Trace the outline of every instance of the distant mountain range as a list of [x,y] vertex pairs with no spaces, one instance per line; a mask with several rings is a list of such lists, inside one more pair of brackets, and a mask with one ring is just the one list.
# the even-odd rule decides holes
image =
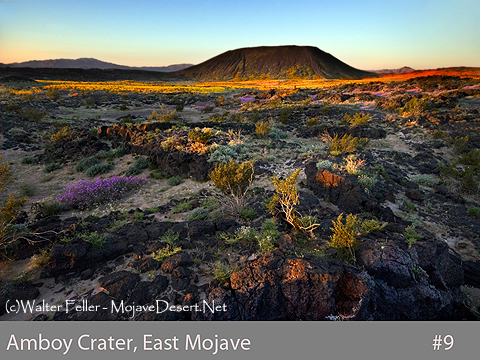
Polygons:
[[48,68],[65,69],[69,68],[76,69],[109,69],[132,70],[157,71],[158,72],[171,72],[180,70],[192,66],[192,64],[177,64],[160,67],[133,67],[106,62],[91,58],[81,58],[77,59],[62,59],[40,60],[36,60],[17,63],[3,64],[0,63],[0,66],[5,67],[12,67],[17,68],[21,67],[36,68]]
[[410,67],[405,66],[397,69],[390,69],[374,70],[370,70],[370,72],[373,72],[379,74],[406,74],[411,73],[416,71],[416,70]]

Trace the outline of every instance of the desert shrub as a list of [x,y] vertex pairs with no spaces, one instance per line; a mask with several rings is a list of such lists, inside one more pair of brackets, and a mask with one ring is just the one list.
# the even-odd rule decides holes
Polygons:
[[208,162],[217,162],[226,163],[233,159],[237,154],[237,146],[221,145],[214,147],[214,150],[210,152],[208,160]]
[[136,222],[139,222],[143,220],[144,218],[144,213],[142,212],[134,212],[134,218]]
[[74,133],[74,131],[68,131],[68,126],[66,126],[62,128],[61,129],[51,136],[50,135],[50,140],[52,140],[54,142],[59,142],[70,138]]
[[479,176],[478,171],[475,167],[471,166],[467,166],[464,168],[458,168],[454,165],[440,165],[439,168],[440,172],[440,176],[443,182],[453,181],[456,187],[459,188],[462,192],[469,193],[473,193],[478,191],[479,181]]
[[90,97],[89,97],[85,99],[85,104],[89,107],[94,107],[96,106],[96,102],[94,98]]
[[131,117],[125,117],[120,120],[121,125],[122,124],[134,124],[135,122],[135,120]]
[[156,120],[164,122],[168,122],[178,120],[179,117],[175,110],[171,109],[167,109],[162,106],[159,111],[153,110],[151,115],[147,118],[150,120]]
[[319,117],[315,117],[313,118],[307,119],[306,122],[306,126],[310,126],[309,127],[318,125],[319,121]]
[[213,135],[213,133],[211,129],[207,128],[200,129],[196,128],[189,131],[188,135],[190,139],[194,142],[198,142],[202,144],[206,144],[210,139]]
[[19,185],[20,193],[23,197],[24,196],[30,197],[34,195],[37,189],[34,183],[21,183],[23,184]]
[[79,237],[89,244],[94,248],[100,250],[102,249],[104,244],[106,240],[106,236],[103,234],[99,234],[96,230],[95,232],[89,233],[84,233],[79,235]]
[[317,168],[332,169],[334,165],[334,163],[328,160],[320,160],[316,165]]
[[24,129],[16,127],[12,128],[8,131],[8,133],[9,135],[21,137],[21,136],[25,136],[27,133]]
[[126,169],[128,170],[125,170],[125,175],[128,176],[136,175],[140,174],[143,170],[134,166],[131,166]]
[[208,210],[202,207],[200,207],[193,210],[187,215],[186,219],[187,221],[200,220],[204,220],[208,218],[209,214]]
[[60,96],[59,89],[55,88],[48,88],[45,95],[48,99],[55,100],[59,98]]
[[122,104],[119,106],[119,110],[124,111],[128,109],[128,106],[126,104]]
[[21,164],[33,164],[37,163],[38,159],[33,156],[26,156],[21,159]]
[[85,158],[80,161],[75,167],[75,170],[78,172],[84,172],[89,168],[98,164],[100,163],[96,157],[88,157],[90,158]]
[[406,103],[403,107],[399,109],[399,114],[402,116],[406,117],[415,115],[419,115],[425,111],[429,108],[429,102],[427,98],[422,98],[420,99],[414,96],[411,100]]
[[145,169],[149,166],[149,162],[148,159],[141,157],[140,157],[135,161],[134,166],[140,169]]
[[184,201],[179,203],[172,208],[172,213],[174,213],[174,214],[183,212],[188,211],[192,209],[192,202],[190,201]]
[[354,175],[358,175],[360,173],[360,169],[364,166],[365,166],[365,160],[359,159],[358,160],[356,156],[352,154],[344,158],[345,165],[344,167],[346,171],[350,174]]
[[270,126],[269,126],[268,122],[263,121],[258,123],[255,126],[255,133],[261,137],[265,137],[269,135],[271,130]]
[[48,198],[43,200],[36,203],[35,210],[36,213],[41,214],[46,217],[54,216],[59,214],[68,209],[68,206],[62,204],[58,201],[53,199]]
[[115,156],[115,157],[119,158],[124,156],[125,154],[125,149],[122,147],[117,147],[114,152]]
[[44,169],[44,172],[49,173],[59,169],[61,169],[61,165],[57,163],[52,163],[47,165],[46,165]]
[[85,172],[86,175],[90,177],[93,177],[99,174],[103,174],[108,172],[112,170],[115,167],[111,164],[97,164],[88,168]]
[[468,135],[467,135],[463,137],[456,137],[450,141],[456,154],[461,154],[465,151],[466,145],[468,141]]
[[415,231],[413,226],[408,226],[405,230],[403,234],[409,247],[410,247],[419,240],[421,240],[423,237],[424,236],[420,234]]
[[215,169],[211,172],[210,177],[214,183],[214,184],[220,191],[226,195],[229,195],[237,199],[244,197],[250,185],[254,179],[254,172],[253,163],[249,161],[240,164],[232,160],[224,164],[221,163],[216,165]]
[[358,182],[362,185],[371,190],[378,180],[375,176],[371,175],[367,175],[365,174],[358,177]]
[[171,229],[168,229],[159,239],[163,242],[167,244],[172,246],[179,238],[179,233],[175,232]]
[[321,139],[329,144],[330,154],[335,155],[339,155],[344,153],[355,152],[358,139],[359,138],[353,137],[349,134],[344,134],[341,139],[338,134],[335,134],[333,139],[326,131]]
[[284,139],[288,137],[288,133],[287,133],[276,128],[272,128],[269,135],[271,139],[276,140]]
[[180,112],[184,110],[184,105],[182,104],[178,104],[175,106],[175,110],[178,112]]
[[410,180],[420,185],[428,186],[432,186],[437,184],[438,182],[434,176],[427,174],[416,174],[410,176]]
[[111,151],[102,150],[95,154],[95,158],[100,159],[113,159],[115,156],[115,152],[110,150]]
[[283,124],[287,124],[288,122],[289,116],[291,115],[292,111],[290,108],[285,108],[281,110],[279,117],[279,122]]
[[177,176],[173,176],[167,180],[168,185],[172,186],[176,186],[182,183],[183,181],[184,180]]
[[46,112],[37,110],[35,109],[26,109],[21,111],[21,116],[23,120],[25,120],[35,122],[39,122],[46,116]]
[[469,216],[474,217],[478,217],[476,216],[480,215],[480,208],[479,208],[475,206],[469,206],[467,209]]
[[50,251],[47,249],[41,249],[39,253],[32,256],[31,259],[32,264],[34,268],[40,268],[44,266],[48,263],[50,256]]
[[467,153],[463,153],[460,157],[459,162],[460,163],[465,165],[478,166],[480,165],[480,150],[475,148],[476,149],[473,149]]
[[[275,177],[271,179],[275,189],[275,194],[267,206],[267,207],[274,216],[278,212],[282,213],[286,221],[296,229],[305,232],[311,232],[317,228],[320,224],[314,223],[308,220],[315,220],[312,218],[307,218],[298,213],[295,207],[299,204],[299,200],[296,182],[300,172],[300,169],[298,169],[284,180],[280,180],[279,178]],[[277,206],[279,206],[280,210],[277,210]]]
[[117,177],[113,177],[104,179],[84,180],[80,180],[75,183],[68,186],[58,198],[58,201],[62,204],[81,209],[85,209],[100,204],[118,201],[124,197],[127,193],[144,185],[146,181],[146,178],[137,178],[132,176],[128,177]]
[[206,106],[201,106],[199,107],[199,111],[201,111],[203,113],[209,113],[213,112],[214,108],[214,106],[212,105],[204,105]]
[[366,219],[362,221],[361,222],[361,234],[365,236],[366,235],[371,232],[376,232],[382,230],[388,223],[379,221],[374,219]]
[[256,212],[255,209],[248,207],[243,207],[239,212],[240,217],[247,220],[248,219],[253,219],[253,216],[254,218]]
[[359,225],[356,215],[350,214],[346,216],[345,224],[342,222],[343,214],[342,212],[338,217],[336,221],[332,221],[333,225],[331,229],[334,233],[330,237],[330,241],[327,241],[328,246],[338,249],[340,258],[345,261],[356,263],[356,259],[354,251],[358,244],[358,240],[356,239],[356,235]]
[[343,123],[345,123],[351,125],[364,125],[368,123],[371,119],[371,117],[369,114],[361,113],[357,113],[353,115],[345,114],[341,121]]
[[231,276],[235,270],[231,266],[231,265],[225,262],[217,261],[215,264],[214,273],[215,277],[219,282],[223,284],[229,282]]
[[181,247],[175,247],[175,248],[169,245],[167,245],[167,246],[157,251],[152,253],[152,258],[158,262],[162,262],[169,257],[181,251]]
[[22,109],[20,105],[16,103],[8,103],[5,110],[8,112],[20,112]]

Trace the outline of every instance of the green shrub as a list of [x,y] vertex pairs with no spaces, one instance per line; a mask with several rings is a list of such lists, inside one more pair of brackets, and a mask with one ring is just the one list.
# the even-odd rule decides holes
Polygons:
[[477,217],[480,213],[480,208],[479,208],[475,206],[469,206],[467,209],[469,216],[473,217]]
[[49,173],[59,169],[61,169],[61,165],[57,163],[52,163],[47,165],[46,165],[44,169],[44,172]]
[[113,151],[100,150],[95,156],[95,158],[100,159],[113,159],[115,156],[115,152]]
[[117,147],[114,152],[115,156],[115,157],[119,158],[124,156],[125,154],[125,149],[122,147]]
[[125,175],[128,176],[140,174],[143,170],[133,165],[126,169],[125,171]]
[[322,160],[318,162],[316,166],[320,169],[320,168],[329,169],[333,169],[333,167],[334,163],[328,160]]
[[85,104],[89,107],[94,107],[96,106],[96,102],[94,98],[90,97],[85,99]]
[[459,161],[461,164],[475,166],[479,166],[480,164],[480,150],[478,149],[473,149],[467,153],[463,153],[460,158]]
[[182,104],[178,104],[175,106],[175,110],[178,112],[180,112],[184,110],[184,105]]
[[171,246],[179,239],[179,233],[177,233],[170,229],[168,229],[164,234],[164,235],[160,237],[160,240],[167,244]]
[[26,156],[21,159],[21,164],[33,164],[37,163],[38,159],[33,156]]
[[410,176],[410,178],[414,183],[420,184],[418,185],[431,186],[436,185],[438,182],[435,178],[434,176],[427,174],[417,174]]
[[142,169],[146,169],[149,165],[150,164],[148,160],[148,159],[140,157],[135,161],[134,166],[137,168]]
[[48,217],[57,215],[64,211],[68,210],[68,206],[62,204],[55,200],[54,200],[49,199],[38,202],[36,205],[36,212]]
[[88,168],[85,172],[86,175],[90,177],[93,177],[99,174],[101,174],[106,173],[110,171],[115,167],[111,164],[97,164]]
[[213,151],[209,154],[208,162],[217,162],[226,163],[233,159],[237,154],[237,146],[221,145],[215,147]]
[[173,176],[167,180],[168,185],[172,186],[176,186],[182,183],[183,181],[183,179],[178,176]]
[[410,247],[419,240],[421,240],[423,237],[424,236],[420,234],[415,231],[413,226],[408,226],[405,230],[403,234],[409,247]]
[[39,122],[46,116],[46,112],[37,110],[38,109],[26,109],[21,111],[21,116],[23,120],[25,120],[35,122]]
[[272,128],[269,135],[271,139],[276,140],[284,139],[288,137],[288,133],[287,133],[276,128]]
[[37,189],[35,184],[31,183],[24,183],[19,186],[20,192],[21,195],[30,197],[34,195]]
[[239,213],[240,217],[246,220],[251,219],[254,217],[256,212],[255,209],[247,207],[243,207],[240,211]]
[[104,244],[106,240],[106,236],[104,234],[100,234],[99,235],[97,231],[90,233],[84,233],[79,236],[82,239],[86,242],[91,244],[93,248],[100,250],[102,249]]
[[285,108],[281,110],[279,118],[279,122],[283,124],[287,124],[288,122],[289,116],[291,115],[292,111],[290,108]]
[[6,111],[9,112],[20,112],[22,109],[20,105],[15,103],[8,103],[6,107]]
[[208,210],[204,208],[200,207],[195,209],[188,214],[186,218],[187,221],[200,220],[204,220],[208,218],[209,214]]
[[75,170],[78,172],[84,172],[89,168],[95,165],[99,164],[99,162],[97,158],[95,157],[88,157],[90,158],[85,158],[80,161],[75,167]]
[[184,201],[186,202],[181,202],[173,207],[172,209],[172,213],[180,213],[191,210],[192,208],[192,201]]

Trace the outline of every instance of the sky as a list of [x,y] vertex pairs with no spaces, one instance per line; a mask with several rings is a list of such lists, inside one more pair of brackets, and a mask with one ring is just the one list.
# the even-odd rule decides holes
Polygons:
[[480,66],[480,0],[406,0],[400,1],[378,0],[254,0],[233,1],[203,0],[127,0],[102,1],[98,0],[0,0],[0,62],[5,63],[63,58],[75,59],[89,57],[122,65],[137,66],[162,66],[181,63],[197,64],[226,51],[244,47],[286,45],[306,45],[315,46],[356,68],[367,70],[390,69],[408,66],[418,69],[429,69],[456,66]]

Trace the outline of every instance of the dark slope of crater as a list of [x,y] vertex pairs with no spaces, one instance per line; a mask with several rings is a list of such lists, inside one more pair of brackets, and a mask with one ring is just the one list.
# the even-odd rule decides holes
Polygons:
[[356,79],[376,76],[375,74],[353,68],[331,55],[315,47],[309,46],[263,46],[261,47],[244,48],[228,51],[197,65],[171,73],[178,75],[182,75],[192,79],[201,80],[228,80],[236,78],[243,79],[253,78],[258,79],[266,78],[275,79],[301,78],[310,79],[318,78],[331,79]]

